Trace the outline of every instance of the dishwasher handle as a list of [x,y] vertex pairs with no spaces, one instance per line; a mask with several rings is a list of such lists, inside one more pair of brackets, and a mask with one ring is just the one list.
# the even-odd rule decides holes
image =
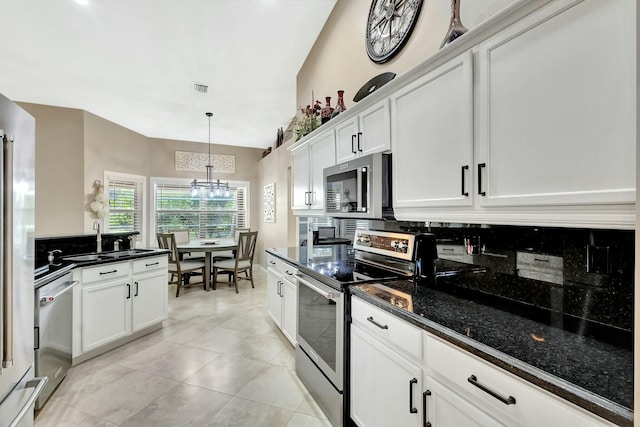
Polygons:
[[63,294],[71,289],[80,283],[79,281],[73,281],[71,282],[66,282],[63,286],[59,287],[55,293],[52,292],[52,295],[41,295],[40,300],[40,306],[44,306],[54,302],[58,298]]

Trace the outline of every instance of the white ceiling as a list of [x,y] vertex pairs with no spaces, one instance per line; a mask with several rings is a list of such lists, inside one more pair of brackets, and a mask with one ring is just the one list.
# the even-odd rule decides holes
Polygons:
[[[275,142],[277,128],[286,126],[296,112],[296,75],[337,0],[89,0],[85,7],[72,0],[0,0],[0,92],[12,100],[82,109],[149,137],[204,142],[208,140],[207,110],[213,112],[211,142],[240,146],[266,148]],[[195,82],[209,85],[209,94],[196,93],[192,87]]]

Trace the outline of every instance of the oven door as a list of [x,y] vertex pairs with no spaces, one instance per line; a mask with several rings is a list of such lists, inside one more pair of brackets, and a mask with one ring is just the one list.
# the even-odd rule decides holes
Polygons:
[[338,391],[343,391],[343,319],[344,313],[343,306],[344,294],[333,288],[302,274],[298,274],[298,322],[297,341],[299,346],[332,383]]

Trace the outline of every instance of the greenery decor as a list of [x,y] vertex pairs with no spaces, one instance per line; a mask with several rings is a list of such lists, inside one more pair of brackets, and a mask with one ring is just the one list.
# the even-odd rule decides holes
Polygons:
[[306,108],[299,107],[303,117],[295,117],[295,131],[297,135],[296,141],[308,134],[320,126],[320,114],[322,107],[320,101],[316,100],[313,106],[307,104]]

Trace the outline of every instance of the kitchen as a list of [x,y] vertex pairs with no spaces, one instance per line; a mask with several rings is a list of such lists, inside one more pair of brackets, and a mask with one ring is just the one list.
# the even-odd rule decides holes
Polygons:
[[[80,160],[80,163],[74,162],[68,169],[73,172],[75,168],[79,168],[76,171],[78,179],[69,179],[69,185],[65,188],[77,188],[76,194],[86,194],[89,187],[89,183],[94,179],[96,174],[91,171],[95,171],[111,170],[116,168],[110,168],[97,162],[95,159],[91,160],[91,155],[96,154],[96,158],[101,156],[104,157],[114,154],[110,153],[105,153],[103,147],[108,145],[103,140],[99,141],[100,135],[91,133],[92,126],[95,128],[107,128],[110,130],[126,134],[127,130],[118,129],[118,127],[88,113],[83,113],[76,111],[64,109],[52,109],[58,114],[64,115],[67,114],[71,116],[76,115],[76,120],[75,122],[71,122],[72,129],[66,128],[67,131],[72,130],[79,131],[81,125],[85,125],[85,132],[92,136],[86,139],[74,148],[70,148],[68,154],[74,156],[73,158]],[[283,180],[272,176],[275,174],[282,175],[287,173],[280,168],[272,168],[270,165],[280,160],[281,157],[286,156],[287,152],[283,152],[282,147],[273,152],[263,160],[258,160],[259,153],[255,153],[255,157],[263,172],[257,173],[256,184],[252,187],[260,189],[262,183],[276,182],[278,189],[287,188],[287,182],[286,178]],[[295,240],[295,233],[283,233],[282,230],[295,229],[294,224],[287,221],[283,224],[277,224],[277,231],[274,233],[268,226],[272,225],[259,223],[263,239],[263,247],[281,247],[292,246],[291,242]],[[72,208],[68,207],[65,211],[65,215],[60,215],[54,212],[44,216],[43,220],[45,225],[49,221],[50,223],[60,217],[64,221],[71,221],[80,217],[80,222],[85,224],[82,230],[77,230],[80,232],[88,231],[87,219],[82,217],[83,208]],[[416,46],[416,40],[411,39],[406,47],[407,51],[398,57],[397,62],[393,63],[393,67],[396,72],[401,69],[404,61],[410,61],[410,52],[415,52],[419,49],[422,53],[421,59],[424,59],[424,46]],[[419,210],[412,212],[407,209],[398,209],[404,206],[396,206],[396,219],[419,221],[425,216],[424,212],[429,212],[424,206]],[[460,213],[460,209],[443,209],[436,206],[435,211],[441,211],[440,216],[438,220],[444,222],[453,222],[460,221],[460,218],[468,217],[468,213]],[[307,103],[309,89],[312,82],[320,80],[315,75],[314,78],[309,78],[306,88],[304,83],[299,82],[299,88],[298,92],[299,100],[299,104],[303,105]],[[141,153],[136,156],[127,156],[127,159],[121,159],[119,161],[130,162],[130,170],[134,171],[139,166],[134,158],[143,158],[148,155],[148,151],[141,149]],[[476,23],[483,21],[480,17],[476,17],[463,5],[463,12],[465,19],[465,24],[471,27],[475,26],[474,17],[477,21]],[[473,215],[477,215],[477,222],[482,223],[484,220],[494,224],[501,219],[508,223],[509,219],[504,217],[500,218],[492,218],[486,215],[483,217],[479,211],[474,211]],[[629,210],[627,209],[619,212],[622,219],[614,228],[620,227],[620,223],[630,224],[635,220],[629,221]],[[353,84],[354,88],[349,92],[355,93],[360,84],[373,74],[377,74],[379,70],[375,72],[367,72],[365,77],[358,79],[358,83]],[[458,193],[460,184],[459,179],[460,170],[458,164],[455,174],[455,180],[446,180],[445,182],[451,181],[453,186],[455,186]],[[591,223],[592,218],[582,219],[581,223],[596,224],[593,228],[608,228],[608,227],[595,221]],[[258,199],[261,192],[253,192],[252,195],[254,202],[253,207],[257,209],[259,205]],[[527,212],[530,217],[545,218],[546,212]],[[565,217],[569,217],[574,221],[578,218],[582,218],[579,212],[569,212]],[[341,11],[354,11],[355,6],[350,6],[338,3]],[[433,46],[432,52],[436,52],[440,37],[436,41],[433,37],[428,39]],[[56,190],[54,187],[41,196],[44,197],[52,197]],[[86,162],[77,158],[82,157],[77,149],[81,146],[85,153],[84,158],[88,159]],[[354,45],[357,45],[358,52],[362,49],[361,38],[353,41]],[[411,200],[409,198],[413,195],[409,193],[399,195],[405,196],[407,208]],[[50,112],[44,107],[32,105],[33,110],[42,109],[45,113]],[[46,184],[51,186],[60,185],[50,178]],[[471,162],[467,162],[471,167],[471,173],[476,174],[475,165]],[[442,24],[440,26],[441,31],[432,30],[440,36],[444,31]],[[432,15],[425,14],[422,19],[435,19]],[[361,7],[358,12],[366,14],[367,7]],[[462,44],[451,47],[455,49],[464,50]],[[125,150],[131,150],[134,144],[127,144]],[[411,64],[406,66],[407,70],[420,61],[416,61]],[[546,223],[543,221],[538,225],[543,226],[551,224],[552,222]],[[284,209],[278,209],[278,212],[286,212],[287,201]],[[50,164],[44,166],[45,170],[54,166]],[[157,176],[161,174],[150,173],[146,176]],[[469,203],[469,199],[463,199],[462,204]],[[37,126],[46,126],[46,123],[37,123]],[[75,197],[73,204],[78,205],[77,197]],[[71,144],[72,140],[70,139],[65,141],[66,144]],[[419,26],[418,31],[422,30],[427,32],[427,30]],[[133,135],[128,136],[132,138],[140,138],[139,136]],[[260,218],[257,212],[252,218]],[[321,88],[315,85],[316,93]],[[472,182],[467,174],[467,183]],[[427,8],[422,12],[435,10]],[[265,265],[264,258],[259,264]],[[447,5],[441,5],[442,9],[446,9]],[[439,195],[435,194],[434,200],[438,199]],[[570,221],[564,225],[570,227]],[[494,201],[491,201],[486,204],[495,203]],[[49,133],[56,134],[50,130],[49,128]],[[38,160],[43,158],[37,155]],[[57,126],[63,126],[59,122]],[[401,73],[399,73],[398,80],[401,76]],[[398,179],[404,178],[399,175]],[[82,119],[78,118],[77,116],[82,116]],[[466,190],[469,192],[473,192],[473,190]],[[458,41],[463,42],[464,38]],[[328,88],[325,92],[330,92]],[[353,108],[350,104],[348,108]],[[74,221],[74,225],[79,223]],[[391,151],[395,154],[396,150]],[[65,164],[65,173],[67,172]],[[335,88],[331,88],[332,92]],[[610,222],[606,224],[610,226]],[[313,75],[313,72],[308,73]],[[514,219],[512,214],[511,219]],[[111,144],[113,141],[109,141]],[[69,215],[66,215],[67,211]],[[295,222],[295,216],[293,221]],[[500,9],[500,7],[495,8]]]

